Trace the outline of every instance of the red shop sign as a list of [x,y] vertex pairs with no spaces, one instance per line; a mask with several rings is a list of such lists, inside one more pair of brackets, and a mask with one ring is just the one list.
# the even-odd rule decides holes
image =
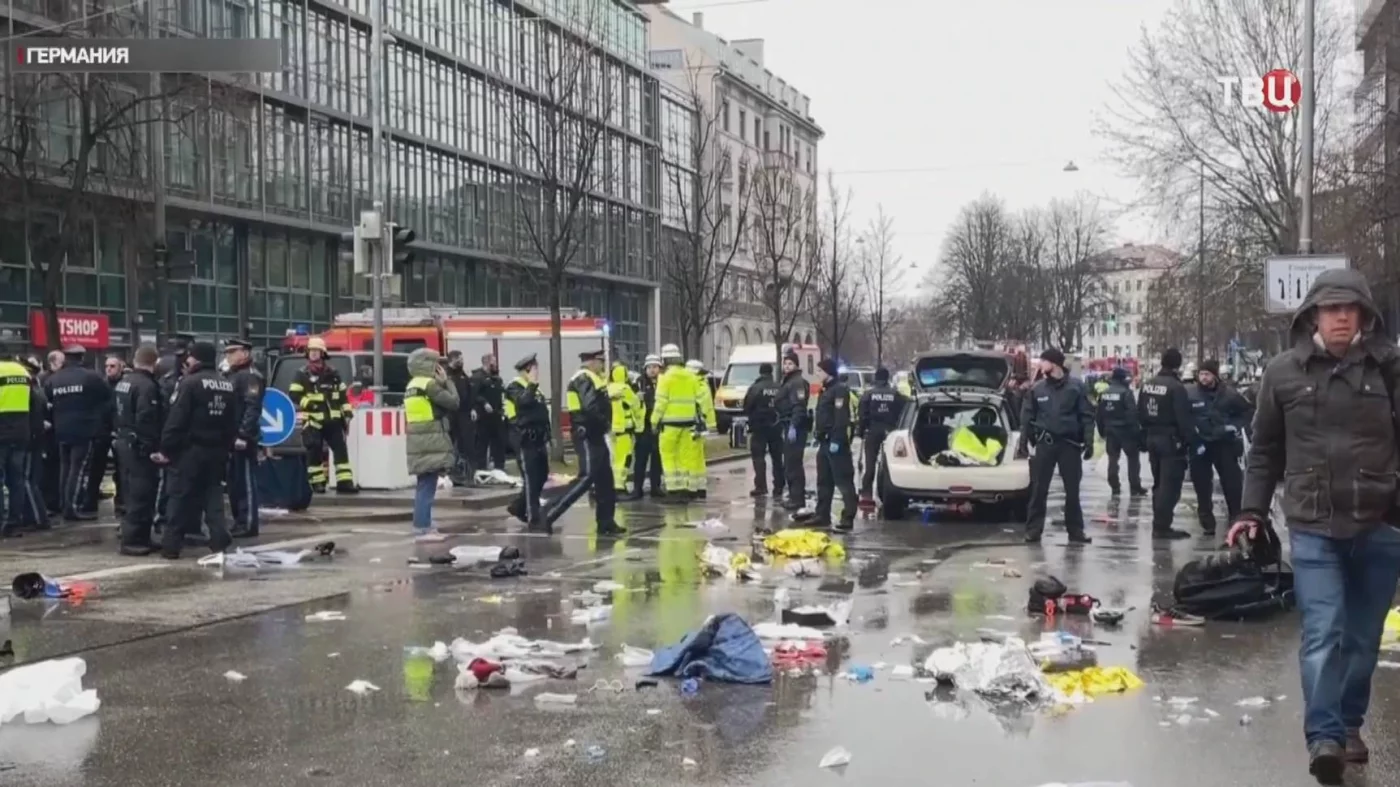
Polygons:
[[[105,349],[109,347],[110,337],[110,318],[104,314],[92,314],[60,312],[58,315],[60,348],[72,345],[77,345],[90,349]],[[47,325],[43,311],[32,311],[30,319],[30,331],[32,344],[37,347],[48,347]]]

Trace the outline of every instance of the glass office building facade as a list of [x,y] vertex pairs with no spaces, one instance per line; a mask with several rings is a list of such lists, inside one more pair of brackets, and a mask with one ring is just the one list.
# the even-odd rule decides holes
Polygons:
[[[581,210],[579,227],[586,233],[564,303],[611,320],[619,350],[632,357],[650,347],[660,218],[660,113],[657,81],[646,73],[646,18],[622,0],[384,0],[383,177],[388,218],[417,232],[416,262],[402,277],[402,294],[393,305],[522,308],[545,306],[528,270],[539,258],[520,212],[520,188],[530,189],[530,156],[519,142],[515,114],[536,112],[544,78],[541,59],[561,37],[578,33],[584,15],[594,46],[587,67],[608,85],[609,109],[596,166],[603,168]],[[324,329],[335,314],[369,306],[369,287],[340,252],[340,235],[371,202],[371,0],[154,0],[168,35],[276,38],[284,43],[285,71],[231,80],[210,76],[203,91],[185,91],[172,102],[163,133],[169,246],[190,268],[172,287],[176,329],[217,338],[239,335],[273,346],[291,329]],[[108,314],[114,327],[127,327],[134,308],[144,326],[153,326],[157,306],[150,276],[134,272],[149,248],[134,244],[128,226],[83,227],[83,252],[66,263],[60,302],[64,311]],[[23,325],[43,285],[25,262],[18,208],[12,192],[0,223],[0,324]],[[38,0],[13,0],[15,33],[68,20],[62,14],[92,13],[91,5]],[[73,99],[45,106],[44,127],[54,143],[44,147],[57,160],[78,137],[79,108]],[[144,19],[145,8],[113,0],[100,0],[114,12]]]

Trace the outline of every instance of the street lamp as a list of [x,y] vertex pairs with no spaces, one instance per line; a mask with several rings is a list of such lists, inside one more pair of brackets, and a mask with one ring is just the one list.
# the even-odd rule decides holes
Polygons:
[[1205,320],[1204,315],[1206,295],[1205,272],[1205,200],[1206,168],[1204,160],[1200,160],[1199,174],[1199,226],[1197,280],[1197,369],[1204,361],[1204,330]]
[[1064,166],[1063,171],[1071,173],[1079,171],[1079,168],[1072,159]]

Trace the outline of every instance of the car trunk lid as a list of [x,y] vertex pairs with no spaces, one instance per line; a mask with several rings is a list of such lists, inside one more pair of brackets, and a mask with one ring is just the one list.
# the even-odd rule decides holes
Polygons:
[[1011,358],[1003,353],[984,351],[926,353],[919,357],[914,363],[914,383],[923,391],[958,389],[966,389],[993,392],[1003,389],[1012,372]]

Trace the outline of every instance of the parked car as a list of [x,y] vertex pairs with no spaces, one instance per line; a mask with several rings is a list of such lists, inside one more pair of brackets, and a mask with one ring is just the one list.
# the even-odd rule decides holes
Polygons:
[[[901,519],[912,503],[973,504],[1000,507],[1007,516],[1023,518],[1030,494],[1029,462],[1020,444],[1020,436],[1013,426],[1017,422],[1003,389],[1013,370],[1008,355],[994,351],[936,351],[923,354],[915,361],[911,378],[914,398],[883,445],[878,472],[877,493],[884,518]],[[935,461],[939,454],[949,450],[955,430],[966,427],[980,439],[995,438],[1002,446],[993,466],[948,466]]]

